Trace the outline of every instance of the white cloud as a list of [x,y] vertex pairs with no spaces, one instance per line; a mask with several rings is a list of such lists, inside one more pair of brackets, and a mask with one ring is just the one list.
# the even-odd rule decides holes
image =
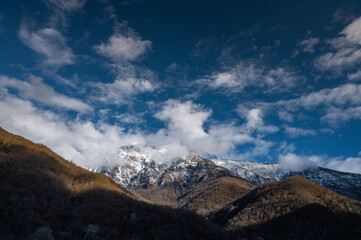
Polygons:
[[137,60],[151,50],[152,42],[148,40],[142,40],[140,36],[132,29],[127,26],[127,23],[121,23],[119,28],[122,28],[122,30],[118,30],[108,39],[106,43],[101,43],[98,45],[94,46],[95,51],[100,55],[108,58],[115,63],[121,64],[128,61],[135,61]]
[[328,162],[325,166],[325,167],[340,171],[347,172],[356,173],[361,174],[361,158],[359,157],[350,157],[343,160],[337,160],[335,159]]
[[237,111],[241,118],[245,118],[246,122],[242,127],[243,130],[250,133],[255,132],[271,134],[278,131],[279,130],[277,126],[271,125],[265,125],[263,119],[263,113],[261,109],[257,108],[249,109],[239,105]]
[[348,80],[352,81],[356,81],[361,80],[361,70],[358,71],[354,73],[350,74],[347,75],[348,79]]
[[285,103],[290,109],[294,106],[301,106],[308,109],[311,109],[320,105],[326,105],[331,106],[329,105],[343,106],[347,104],[354,105],[361,104],[361,85],[350,84],[346,84],[335,88],[329,89],[324,89],[301,97],[293,100],[285,101],[278,102],[281,104]]
[[[298,98],[287,100],[281,100],[271,103],[259,102],[255,104],[265,112],[277,112],[281,120],[291,122],[295,119],[295,114],[307,114],[308,111],[316,111],[321,114],[320,120],[325,123],[340,123],[348,121],[352,119],[360,119],[359,114],[359,107],[361,104],[361,85],[353,84],[348,83],[331,89],[325,89],[302,96]],[[240,108],[244,108],[243,104],[238,107]]]
[[130,62],[137,60],[151,49],[151,41],[141,39],[133,29],[129,28],[127,22],[120,23],[115,20],[115,33],[108,39],[107,43],[102,43],[98,45],[94,46],[95,51],[100,55],[107,57],[113,63],[106,64],[106,67],[111,69],[116,75],[114,82],[110,83],[99,82],[90,84],[94,89],[93,99],[109,104],[117,104],[115,105],[130,104],[132,101],[133,96],[142,93],[151,92],[158,88],[158,84],[154,79],[154,73],[148,69],[137,66]]
[[211,111],[203,111],[201,107],[190,102],[190,101],[183,103],[173,100],[167,101],[162,110],[154,115],[159,119],[165,122],[168,122],[168,129],[170,130],[171,134],[175,133],[182,139],[193,140],[198,141],[208,135],[204,130],[203,127],[204,122],[208,119],[211,114]]
[[107,104],[111,104],[120,105],[132,103],[131,102],[133,96],[141,93],[150,92],[154,91],[157,87],[152,81],[151,79],[142,78],[138,78],[129,76],[124,79],[117,79],[111,83],[104,83],[102,82],[92,83],[92,87],[94,91],[94,95],[92,97],[94,100],[103,102]]
[[204,155],[219,155],[228,156],[236,146],[248,143],[254,146],[253,151],[246,157],[260,156],[264,154],[268,154],[269,148],[272,144],[261,139],[255,138],[245,132],[242,127],[231,124],[211,124],[207,129],[203,126],[209,119],[212,110],[206,110],[200,105],[189,102],[181,102],[174,100],[170,100],[164,103],[162,109],[155,114],[157,118],[165,123],[166,127],[154,133],[144,132],[136,128],[126,130],[120,127],[108,124],[100,120],[96,123],[78,118],[71,120],[55,113],[50,110],[43,110],[37,107],[27,100],[23,100],[9,94],[0,97],[0,126],[13,133],[21,135],[33,141],[47,145],[57,153],[83,167],[94,167],[104,163],[104,157],[116,154],[120,146],[131,144],[145,144],[168,148],[167,159],[161,159],[165,161],[178,156],[185,156],[189,151],[194,150]]
[[90,112],[94,109],[87,104],[78,99],[72,98],[56,92],[54,90],[50,85],[44,84],[42,78],[31,75],[29,77],[29,81],[25,81],[19,80],[15,78],[11,78],[6,76],[0,75],[0,88],[4,92],[8,92],[9,89],[16,89],[19,95],[23,98],[37,101],[49,106],[53,106],[66,109],[71,110],[77,111],[83,113]]
[[118,114],[114,116],[119,122],[129,124],[140,124],[144,122],[144,119],[140,118],[142,117],[135,114],[125,113],[121,113],[123,114]]
[[350,157],[346,158],[340,157],[331,158],[323,155],[300,156],[290,153],[280,156],[279,161],[281,166],[292,171],[302,171],[308,168],[318,166],[344,172],[356,173],[361,174],[361,157]]
[[[163,121],[167,124],[167,128],[159,131],[156,135],[168,139],[167,142],[177,142],[188,149],[195,150],[201,154],[210,155],[216,155],[229,156],[228,154],[238,145],[248,143],[252,144],[255,148],[264,146],[266,142],[264,140],[263,142],[251,136],[244,128],[244,126],[236,126],[232,124],[211,124],[206,132],[204,125],[211,114],[211,110],[204,110],[202,106],[195,104],[190,101],[184,102],[180,102],[176,100],[168,100],[160,111],[154,116]],[[264,152],[257,151],[257,154],[262,155]],[[250,155],[247,157],[255,157]]]
[[21,135],[35,142],[45,144],[63,157],[76,163],[84,167],[96,166],[102,163],[103,158],[106,153],[116,153],[117,149],[122,145],[133,143],[144,143],[144,137],[136,133],[132,134],[125,134],[121,128],[115,126],[111,126],[101,122],[94,124],[88,121],[79,121],[81,120],[68,121],[50,111],[41,110],[35,107],[31,102],[11,97],[0,101],[0,126],[11,132]]
[[282,111],[282,110],[278,112],[278,115],[280,119],[288,122],[293,122],[294,120],[294,115],[286,111]]
[[[278,115],[279,119],[288,122],[298,121],[307,119],[310,120],[317,120],[324,124],[328,124],[334,127],[338,127],[339,124],[345,123],[351,120],[361,120],[361,84],[353,84],[349,83],[333,88],[325,89],[307,94],[297,98],[284,100],[280,100],[275,102],[246,102],[238,105],[238,111],[241,117],[245,118],[250,109],[260,109],[262,116],[273,115]],[[289,129],[285,131],[291,135],[296,133],[295,129]],[[314,133],[307,131],[309,135]],[[299,130],[297,134],[301,133]]]
[[285,169],[295,172],[302,171],[307,170],[305,169],[316,167],[316,165],[311,161],[305,157],[298,156],[294,154],[290,153],[289,153],[285,155],[281,155],[279,158],[279,162],[281,166]]
[[73,11],[78,11],[83,8],[86,2],[86,0],[46,0],[46,2],[54,7],[61,9],[61,10],[70,12]]
[[24,44],[37,53],[42,56],[42,63],[46,66],[57,68],[65,65],[74,64],[75,56],[72,50],[67,46],[66,39],[60,32],[55,29],[51,28],[47,28],[39,29],[35,31],[30,31],[26,25],[27,24],[21,24],[18,34],[19,38]]
[[252,128],[259,127],[257,126],[263,125],[263,119],[261,117],[261,110],[259,109],[250,109],[247,115],[247,127]]
[[50,18],[50,22],[49,22],[52,27],[55,27],[59,25],[64,28],[68,26],[69,22],[69,17],[72,13],[81,11],[85,5],[85,4],[87,0],[43,0],[44,4],[48,6],[49,9],[53,12]]
[[316,67],[322,70],[341,70],[345,68],[353,67],[361,61],[361,17],[359,17],[341,31],[339,37],[331,39],[328,42],[331,47],[332,47],[332,51],[326,53],[318,57],[315,62]]
[[287,126],[284,126],[285,131],[288,136],[292,138],[296,138],[302,136],[314,136],[316,135],[316,131],[315,130],[299,128]]
[[330,108],[325,115],[321,117],[321,122],[325,122],[335,127],[336,127],[340,124],[347,122],[351,120],[360,120],[361,118],[361,106],[357,107],[352,107],[344,109],[334,108]]
[[247,62],[241,62],[235,66],[225,71],[219,72],[204,78],[197,80],[196,83],[214,89],[218,89],[222,90],[226,93],[232,93],[245,91],[245,88],[252,87],[259,89],[265,93],[283,92],[287,92],[296,85],[296,82],[302,79],[297,73],[282,67],[271,69],[272,68],[267,68],[261,64],[249,61]]
[[305,39],[303,40],[298,43],[299,46],[303,47],[303,52],[313,53],[314,51],[315,44],[316,45],[320,43],[320,42],[319,38],[315,38],[309,37],[311,38]]

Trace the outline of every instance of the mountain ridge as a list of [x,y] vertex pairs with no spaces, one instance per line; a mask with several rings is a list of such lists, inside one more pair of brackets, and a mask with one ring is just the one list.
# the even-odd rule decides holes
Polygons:
[[[357,200],[361,200],[361,174],[346,173],[320,167],[316,167],[297,172],[293,172],[282,168],[279,163],[269,163],[251,162],[239,160],[217,159],[207,159],[216,165],[230,171],[235,176],[245,179],[253,184],[258,185],[269,181],[285,179],[292,176],[301,176],[309,180],[338,193]],[[112,168],[108,167],[101,167],[90,170],[93,171],[103,173],[111,177],[117,182],[127,189],[134,189],[154,187],[165,172],[169,173],[177,169],[174,165],[177,160],[181,162],[188,158],[206,159],[194,152],[185,158],[175,158],[170,161],[159,161],[155,158],[160,155],[164,158],[167,153],[166,149],[159,150],[155,147],[151,147],[153,153],[147,156],[147,153],[137,152],[143,149],[135,146],[122,146],[119,152],[119,162],[118,166]],[[183,175],[186,176],[192,174],[184,169]],[[132,152],[128,153],[127,150],[131,148]],[[127,162],[128,165],[124,164],[122,161]],[[191,167],[191,161],[187,164]],[[141,165],[144,167],[139,167]]]

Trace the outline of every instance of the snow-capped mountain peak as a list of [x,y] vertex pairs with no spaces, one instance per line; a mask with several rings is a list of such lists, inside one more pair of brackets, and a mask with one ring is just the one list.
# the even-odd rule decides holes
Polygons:
[[[195,152],[190,153],[187,157],[171,159],[167,156],[167,150],[145,145],[130,145],[120,147],[118,154],[112,161],[116,165],[111,166],[106,163],[103,166],[90,170],[108,175],[124,187],[133,189],[175,184],[180,187],[184,187],[191,181],[199,176],[205,176],[210,173],[213,175],[232,174],[245,179],[254,184],[258,185],[268,181],[281,180],[291,176],[298,175],[341,194],[356,199],[361,200],[361,174],[344,173],[319,167],[307,169],[300,172],[293,172],[285,169],[278,163],[265,163],[242,161],[238,160],[218,159],[209,160],[203,158]],[[228,169],[231,173],[224,173],[225,169]]]

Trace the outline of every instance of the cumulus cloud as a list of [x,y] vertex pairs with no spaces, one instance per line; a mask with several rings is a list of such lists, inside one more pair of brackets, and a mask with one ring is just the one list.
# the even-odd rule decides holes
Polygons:
[[94,109],[87,104],[78,99],[72,98],[62,94],[57,93],[52,87],[44,83],[42,78],[30,75],[28,81],[23,81],[15,78],[11,78],[6,76],[0,75],[0,88],[2,88],[2,92],[8,92],[9,89],[18,90],[18,95],[25,99],[36,100],[34,101],[40,102],[45,105],[59,107],[64,109],[77,111],[83,113],[90,112]]
[[264,124],[263,118],[263,114],[262,109],[258,108],[249,109],[241,105],[239,105],[237,110],[240,117],[245,119],[246,121],[244,125],[241,127],[247,132],[254,132],[265,133],[270,134],[278,131],[279,130],[277,126],[272,125],[268,125]]
[[281,155],[279,158],[279,162],[280,164],[283,168],[294,172],[303,171],[307,169],[316,167],[316,165],[311,161],[305,157],[298,156],[294,154],[290,153],[289,153],[285,155]]
[[184,156],[192,149],[206,156],[211,155],[221,155],[225,156],[237,146],[248,143],[254,146],[254,154],[258,156],[268,153],[268,149],[271,144],[261,139],[253,137],[244,131],[242,127],[231,124],[211,124],[207,129],[204,125],[209,119],[212,111],[191,102],[182,102],[175,100],[170,100],[164,103],[162,107],[154,116],[161,121],[165,123],[165,127],[153,133],[143,131],[137,128],[127,130],[117,125],[110,125],[100,120],[95,123],[81,118],[71,119],[50,110],[44,110],[34,105],[31,101],[22,99],[10,94],[1,94],[0,103],[0,126],[11,132],[21,135],[33,141],[45,144],[65,158],[83,167],[94,167],[105,163],[104,158],[112,160],[111,156],[115,156],[120,146],[132,144],[141,144],[154,145],[163,148],[167,148],[167,158],[161,161],[169,160],[175,157]]
[[140,36],[132,29],[127,26],[127,23],[122,23],[120,27],[121,30],[117,30],[105,43],[103,42],[98,45],[94,46],[94,50],[100,55],[108,58],[115,63],[119,64],[130,61],[135,61],[137,60],[151,50],[152,42],[148,40],[142,40]]
[[330,45],[332,50],[318,57],[315,62],[315,66],[319,69],[324,70],[336,69],[337,70],[344,70],[342,69],[353,67],[361,61],[361,17],[359,17],[341,31],[339,37],[327,40],[329,45]]
[[0,111],[5,114],[0,115],[0,125],[7,130],[16,134],[19,134],[36,142],[45,144],[65,158],[73,161],[79,165],[85,167],[97,166],[102,163],[103,158],[106,153],[116,153],[119,146],[131,143],[144,143],[143,137],[136,134],[125,134],[121,128],[115,126],[111,126],[101,122],[94,124],[92,122],[76,120],[72,121],[68,121],[50,111],[41,110],[35,107],[31,102],[15,98],[8,98],[0,101]]
[[288,136],[292,138],[296,138],[302,136],[314,136],[316,135],[316,131],[315,130],[299,128],[296,127],[284,126],[285,132]]
[[233,124],[210,124],[207,129],[203,126],[211,115],[211,110],[206,110],[200,105],[195,104],[190,101],[182,102],[175,100],[170,100],[165,102],[162,110],[155,114],[154,116],[168,124],[166,129],[162,129],[157,133],[158,137],[161,136],[168,139],[167,142],[177,142],[181,145],[205,155],[215,155],[225,157],[229,155],[236,146],[242,145],[247,143],[252,145],[253,147],[248,154],[241,154],[237,156],[246,159],[253,159],[254,157],[268,154],[270,147],[274,144],[253,136],[252,135],[253,132],[250,132],[246,125],[237,126]]
[[311,38],[305,39],[303,40],[298,43],[299,46],[303,47],[303,52],[313,53],[314,51],[315,44],[316,45],[320,43],[320,42],[319,38],[315,38],[309,37]]
[[268,68],[259,63],[249,61],[247,62],[241,62],[235,66],[224,71],[218,72],[204,78],[197,80],[196,83],[202,86],[206,86],[212,89],[219,89],[227,93],[243,92],[247,87],[252,87],[257,89],[261,89],[262,92],[267,93],[284,92],[288,91],[296,85],[296,82],[302,79],[297,73],[282,67],[274,68]]
[[61,67],[65,65],[74,64],[75,60],[75,56],[72,50],[67,46],[66,39],[60,32],[53,28],[44,28],[33,31],[30,30],[27,25],[23,23],[20,27],[18,34],[19,38],[24,44],[37,53],[42,57],[42,62],[45,66],[57,68]]
[[170,130],[171,134],[175,133],[183,139],[194,139],[197,141],[207,136],[207,133],[204,131],[203,126],[204,122],[208,119],[211,114],[211,111],[203,111],[200,106],[192,103],[190,101],[183,103],[173,100],[167,101],[162,110],[154,116],[163,121],[168,122],[168,129]]

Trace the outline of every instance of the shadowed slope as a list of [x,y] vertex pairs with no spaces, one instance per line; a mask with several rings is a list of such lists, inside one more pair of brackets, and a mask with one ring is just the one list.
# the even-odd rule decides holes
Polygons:
[[301,177],[291,177],[285,180],[269,182],[261,185],[246,195],[230,204],[210,217],[211,220],[228,230],[250,237],[254,235],[260,236],[269,239],[303,239],[307,238],[312,239],[357,239],[361,233],[361,203],[359,202],[337,194],[327,189],[309,181]]
[[57,239],[162,239],[222,239],[223,235],[202,218],[190,212],[152,205],[139,200],[136,196],[119,187],[114,181],[104,175],[91,173],[61,158],[45,146],[33,143],[21,137],[13,135],[0,128],[0,210],[1,214],[0,223],[0,237],[7,239],[36,239],[39,235],[53,236]]

